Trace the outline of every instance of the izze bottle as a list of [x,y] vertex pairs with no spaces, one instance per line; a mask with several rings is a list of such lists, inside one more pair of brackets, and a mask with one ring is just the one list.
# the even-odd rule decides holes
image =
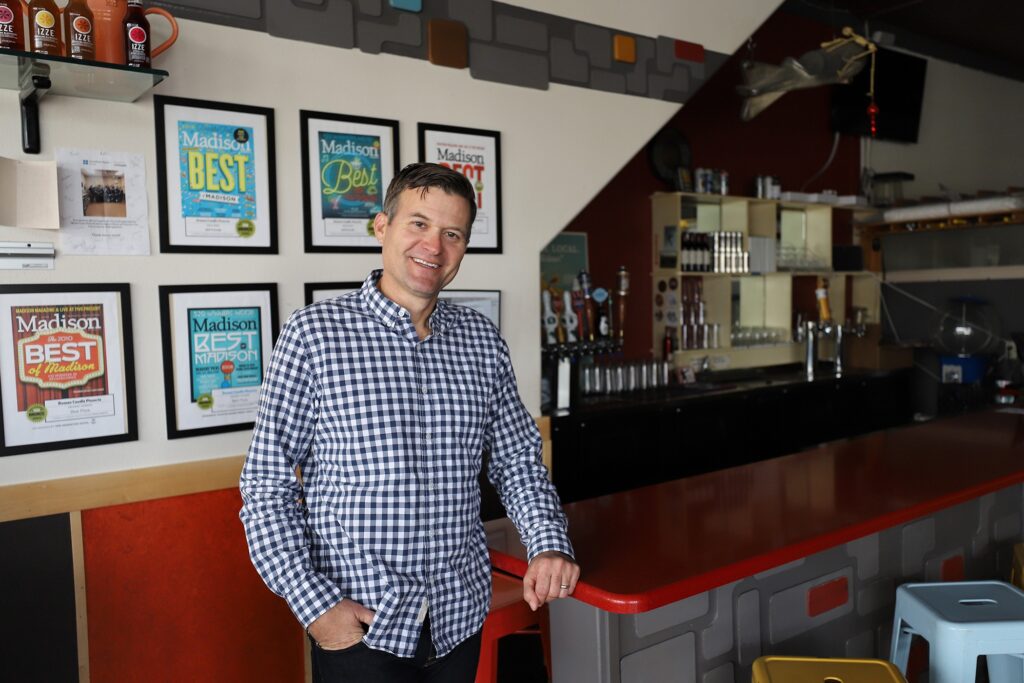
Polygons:
[[141,0],[128,0],[126,13],[123,24],[125,43],[126,65],[132,67],[151,68],[149,31],[149,24],[144,13]]
[[0,0],[0,48],[27,51],[23,21],[23,8],[21,0]]
[[32,0],[28,7],[30,46],[31,51],[42,54],[57,56],[64,56],[59,20],[60,12],[54,0]]
[[63,12],[64,38],[66,43],[66,56],[73,59],[95,61],[95,35],[93,29],[93,14],[85,0],[71,0],[65,8]]

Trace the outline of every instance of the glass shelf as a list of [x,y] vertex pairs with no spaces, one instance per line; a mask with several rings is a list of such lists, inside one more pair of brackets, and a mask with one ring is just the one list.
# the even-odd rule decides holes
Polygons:
[[12,50],[0,49],[0,89],[23,91],[21,85],[25,82],[25,95],[32,91],[29,76],[35,75],[49,77],[52,86],[46,91],[51,94],[124,102],[134,102],[156,85],[169,76],[167,71],[137,68],[99,62],[92,62]]

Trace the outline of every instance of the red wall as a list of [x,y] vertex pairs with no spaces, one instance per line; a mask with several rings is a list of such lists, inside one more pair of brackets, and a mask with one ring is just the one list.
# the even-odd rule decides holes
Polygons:
[[[725,169],[730,174],[730,194],[754,194],[754,177],[765,173],[779,177],[784,190],[798,190],[826,162],[834,140],[829,121],[830,88],[822,87],[788,93],[750,122],[744,123],[739,118],[741,100],[734,90],[740,82],[740,65],[749,55],[744,45],[667,124],[685,134],[693,151],[693,166]],[[632,275],[624,355],[631,359],[651,356],[651,229],[650,194],[673,189],[652,175],[645,148],[640,150],[564,230],[588,233],[589,261],[595,284],[614,287],[614,274],[620,265],[625,265]],[[754,34],[756,60],[777,64],[786,56],[798,57],[835,36],[832,28],[804,18],[777,12]],[[841,194],[857,194],[859,187],[859,138],[841,135],[837,151],[830,168],[805,190],[835,189]],[[839,240],[849,241],[849,226],[836,226]]]
[[250,564],[238,512],[242,503],[237,488],[84,511],[82,516],[87,598],[90,673],[93,683],[115,683],[163,681],[267,681],[299,683],[304,680],[304,633],[282,600],[269,592]]

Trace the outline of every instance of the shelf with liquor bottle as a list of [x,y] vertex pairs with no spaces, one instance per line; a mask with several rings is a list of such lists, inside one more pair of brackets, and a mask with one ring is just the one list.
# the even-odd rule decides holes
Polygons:
[[38,153],[40,148],[38,114],[39,100],[46,94],[60,95],[123,102],[134,102],[169,76],[168,72],[157,69],[133,67],[11,49],[0,49],[0,89],[20,91],[23,148],[26,153]]
[[[827,288],[834,321],[844,322],[855,317],[860,326],[879,321],[879,280],[873,272],[832,270],[832,225],[834,212],[854,210],[831,205],[730,196],[673,192],[652,195],[653,263],[653,340],[665,358],[670,348],[676,366],[696,364],[709,369],[741,368],[801,362],[804,342],[794,331],[816,311],[802,309],[801,293]],[[823,358],[832,351],[827,340],[819,347]]]

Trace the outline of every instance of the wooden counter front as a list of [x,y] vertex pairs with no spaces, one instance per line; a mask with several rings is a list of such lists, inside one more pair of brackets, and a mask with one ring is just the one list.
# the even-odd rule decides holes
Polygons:
[[[566,505],[570,534],[583,572],[574,597],[601,610],[625,614],[645,612],[863,536],[1024,481],[1024,415],[994,410],[884,431],[766,461]],[[492,550],[492,560],[497,568],[520,575],[526,570],[525,554],[514,528],[507,519],[489,529],[512,540],[504,550]],[[629,467],[627,454],[621,466]]]

